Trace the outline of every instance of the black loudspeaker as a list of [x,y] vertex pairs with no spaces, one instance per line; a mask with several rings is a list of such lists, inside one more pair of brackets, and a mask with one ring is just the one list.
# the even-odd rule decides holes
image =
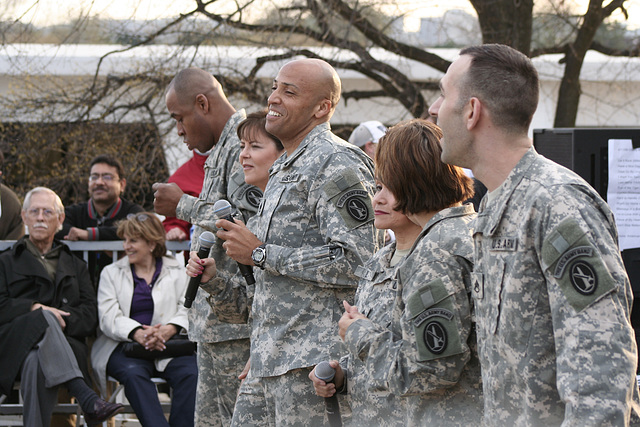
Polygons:
[[[606,201],[608,185],[608,141],[612,139],[630,139],[634,148],[640,148],[640,128],[558,128],[556,129],[534,129],[533,134],[534,147],[538,153],[572,170],[578,174],[596,189]],[[634,301],[631,316],[631,321],[635,330],[640,352],[640,248],[622,250],[622,258],[629,277],[634,295]]]
[[578,174],[597,190],[606,201],[608,182],[608,141],[612,139],[631,139],[634,148],[640,147],[640,128],[558,128],[556,129],[534,129],[533,134],[534,147],[538,153],[572,170]]

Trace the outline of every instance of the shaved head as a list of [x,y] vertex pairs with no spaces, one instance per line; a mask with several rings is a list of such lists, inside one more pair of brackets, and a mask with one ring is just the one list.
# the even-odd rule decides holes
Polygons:
[[217,142],[220,137],[227,122],[236,111],[227,98],[221,85],[212,74],[199,68],[192,67],[179,71],[168,86],[165,96],[167,108],[172,118],[176,120],[178,134],[190,150],[197,149],[201,152],[205,152],[211,149]]
[[174,91],[180,103],[193,102],[198,94],[203,94],[208,97],[219,98],[226,98],[219,82],[215,79],[211,73],[196,67],[191,67],[178,72],[167,88],[167,92]]
[[284,65],[281,69],[281,72],[287,68],[296,69],[297,73],[303,76],[307,76],[308,83],[313,86],[313,90],[319,99],[327,99],[331,101],[331,110],[334,111],[336,106],[340,99],[341,93],[341,81],[335,69],[330,64],[323,60],[312,58],[306,58],[292,61]]

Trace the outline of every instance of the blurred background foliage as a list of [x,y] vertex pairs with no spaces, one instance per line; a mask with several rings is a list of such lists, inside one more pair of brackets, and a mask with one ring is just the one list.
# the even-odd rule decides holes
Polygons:
[[91,159],[100,154],[110,154],[121,160],[126,173],[127,187],[123,197],[141,205],[148,210],[153,210],[153,193],[151,186],[153,182],[167,180],[169,173],[161,143],[161,139],[155,127],[142,123],[124,123],[112,124],[96,121],[73,123],[0,123],[0,148],[5,156],[3,171],[3,182],[15,191],[21,199],[32,188],[39,186],[49,187],[57,193],[66,206],[88,200],[87,186]]

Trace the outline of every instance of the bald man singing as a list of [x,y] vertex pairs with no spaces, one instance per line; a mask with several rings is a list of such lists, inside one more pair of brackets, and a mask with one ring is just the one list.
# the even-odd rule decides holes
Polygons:
[[[245,223],[256,211],[262,194],[261,190],[244,182],[244,173],[238,159],[240,144],[236,131],[237,125],[247,117],[244,110],[236,111],[227,98],[219,82],[207,71],[193,67],[179,71],[168,87],[165,99],[168,111],[176,123],[178,134],[190,150],[197,149],[201,152],[212,150],[205,164],[205,176],[200,197],[194,197],[184,193],[175,183],[166,184],[154,183],[154,208],[157,213],[182,219],[196,226],[192,236],[191,250],[198,250],[198,236],[205,230],[215,231],[213,207],[216,201],[223,199],[228,200],[243,216]],[[198,343],[198,383],[196,397],[195,425],[199,427],[226,426],[230,424],[239,384],[237,377],[242,371],[249,356],[249,326],[245,324],[232,324],[221,322],[210,307],[208,300],[216,288],[210,283],[202,283],[189,312],[189,338]],[[210,250],[210,257],[214,259],[219,269],[237,271],[237,262],[226,256],[218,239]]]
[[374,194],[373,162],[358,148],[335,136],[330,130],[329,121],[340,98],[341,82],[335,70],[326,62],[314,59],[303,59],[287,63],[277,73],[268,102],[266,130],[283,141],[286,153],[275,162],[251,233],[242,224],[221,220],[216,225],[223,229],[217,233],[229,255],[239,262],[255,266],[256,286],[252,309],[251,364],[248,376],[240,389],[232,425],[309,425],[316,426],[326,424],[324,399],[315,395],[307,376],[318,362],[335,358],[344,353],[345,348],[338,335],[337,323],[343,311],[342,300],[352,301],[358,281],[354,271],[382,245],[382,236],[373,226],[372,198]]

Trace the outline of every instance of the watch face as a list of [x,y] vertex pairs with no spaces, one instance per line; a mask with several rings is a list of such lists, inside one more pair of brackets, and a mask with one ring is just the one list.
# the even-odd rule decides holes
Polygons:
[[265,256],[265,252],[264,248],[257,247],[253,252],[252,257],[254,262],[257,263],[262,263],[264,260]]

